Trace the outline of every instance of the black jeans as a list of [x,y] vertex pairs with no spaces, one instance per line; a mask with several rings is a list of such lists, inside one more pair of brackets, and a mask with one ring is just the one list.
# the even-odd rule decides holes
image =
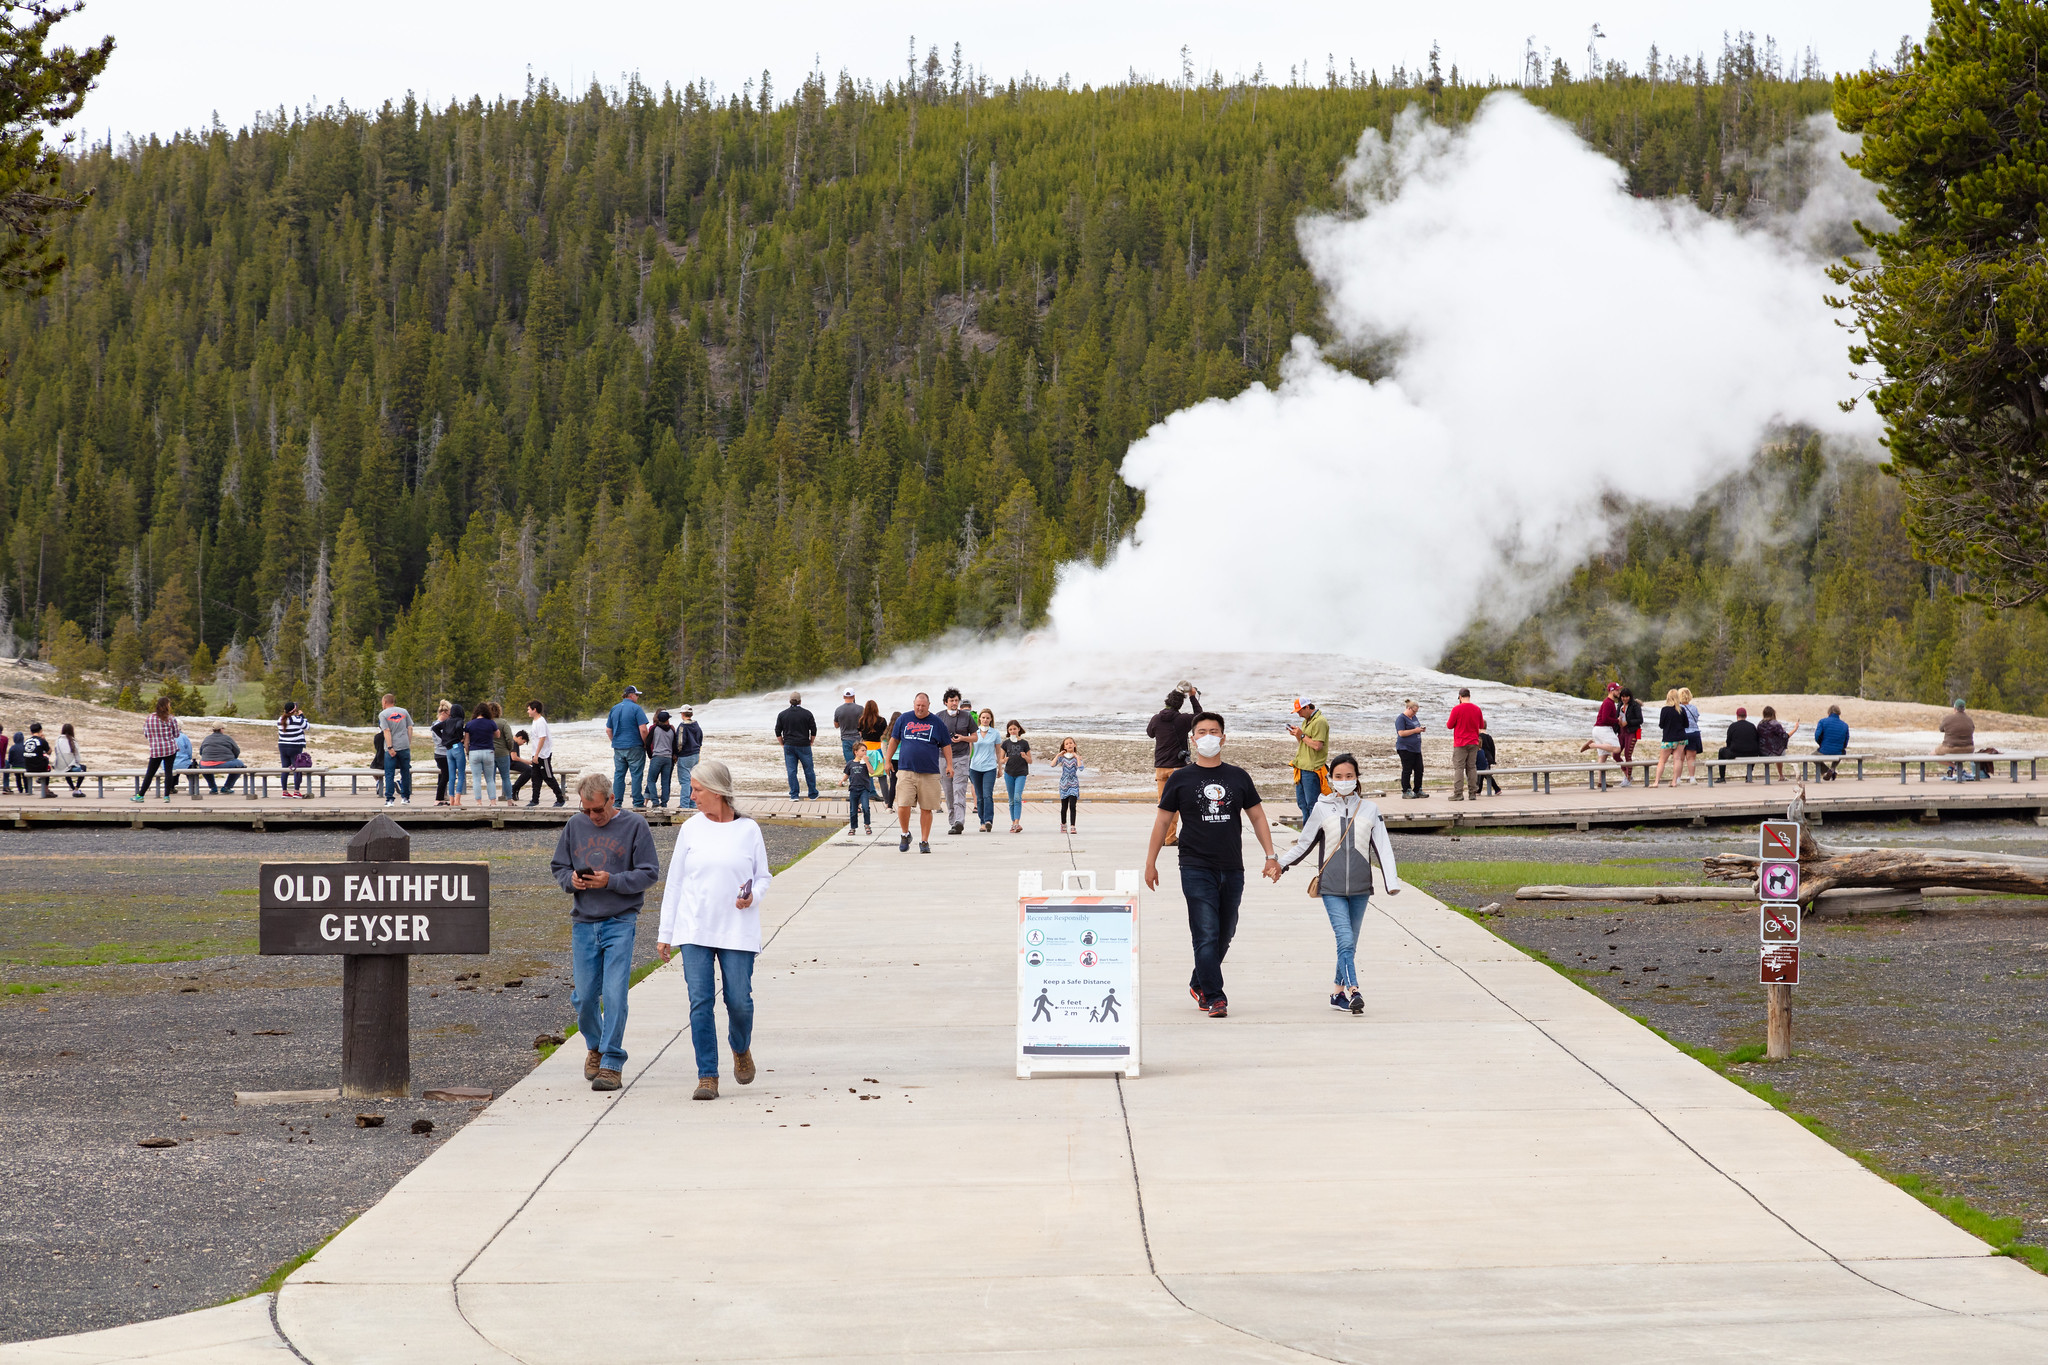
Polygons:
[[553,772],[551,756],[525,762],[515,761],[513,765],[515,775],[510,791],[510,799],[516,799],[522,789],[528,782],[532,783],[533,790],[530,804],[538,805],[543,785],[553,789],[558,805],[565,800],[563,788]]
[[1421,753],[1404,750],[1397,750],[1401,771],[1401,790],[1406,793],[1411,791],[1419,795],[1422,790],[1423,766],[1423,757]]
[[[175,791],[177,780],[174,767],[175,755],[151,756],[138,791],[147,795],[154,783],[155,776],[160,767],[164,775],[164,794],[167,800]],[[23,778],[23,792],[27,791],[26,779]]]
[[1245,882],[1244,870],[1222,871],[1183,864],[1180,869],[1181,885],[1186,902],[1194,962],[1189,984],[1207,1002],[1225,997],[1221,967],[1236,930]]
[[447,799],[450,776],[449,754],[437,751],[434,756],[437,771],[436,788],[436,804],[445,804]]

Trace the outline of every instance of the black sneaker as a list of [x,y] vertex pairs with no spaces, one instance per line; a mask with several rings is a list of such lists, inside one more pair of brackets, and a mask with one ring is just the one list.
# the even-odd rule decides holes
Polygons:
[[928,842],[920,841],[919,846],[919,852],[922,854],[929,854],[931,850]]
[[899,845],[899,852],[908,853],[911,842],[911,836],[907,833],[901,834]]
[[1190,985],[1189,992],[1199,1010],[1207,1011],[1208,1003],[1207,998],[1199,988]]
[[1219,995],[1210,999],[1206,1006],[1206,1013],[1213,1018],[1222,1018],[1227,1016],[1227,1001],[1224,996]]
[[1330,1004],[1332,1008],[1342,1011],[1348,1011],[1351,1007],[1350,997],[1344,991],[1337,991],[1330,998]]
[[949,830],[949,834],[956,836],[963,833],[964,827],[964,823],[954,823]]
[[1349,1007],[1351,1014],[1360,1015],[1364,1012],[1364,1004],[1361,993],[1354,989],[1350,996]]

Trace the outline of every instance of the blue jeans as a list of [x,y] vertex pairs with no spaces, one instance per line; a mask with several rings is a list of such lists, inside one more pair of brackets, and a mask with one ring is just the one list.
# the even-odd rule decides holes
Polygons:
[[842,744],[843,762],[851,763],[856,755],[863,752],[865,746],[858,736],[850,738],[842,735],[841,740]]
[[[279,743],[280,767],[289,770],[293,769],[296,760],[305,749],[304,743]],[[279,779],[280,794],[296,788],[300,793],[305,790],[305,775],[289,771]],[[174,769],[167,776],[167,794],[175,789],[177,779],[174,764],[167,759],[165,767]]]
[[872,828],[871,811],[871,788],[849,792],[849,830],[857,830],[864,820]]
[[978,823],[991,824],[994,818],[994,787],[997,774],[995,769],[970,771],[970,778],[974,786]]
[[451,795],[461,795],[467,792],[466,752],[464,744],[450,745],[447,754],[449,769],[449,787]]
[[647,756],[644,746],[637,745],[627,748],[614,747],[613,793],[615,801],[622,800],[627,796],[626,783],[630,773],[631,790],[630,795],[632,806],[637,809],[644,805],[643,779]]
[[572,922],[573,1005],[585,1047],[601,1053],[600,1067],[620,1070],[627,1059],[623,1044],[637,917],[631,910],[606,920]]
[[676,780],[678,787],[678,809],[696,810],[691,788],[691,775],[702,754],[691,754],[678,757],[676,761]]
[[[206,777],[209,794],[213,794],[216,790],[214,773],[227,769],[241,769],[247,766],[238,758],[228,760],[201,770]],[[234,791],[237,778],[231,774],[226,778],[225,790],[230,793]]]
[[756,954],[745,950],[682,944],[680,949],[690,1006],[690,1027],[699,1078],[719,1076],[719,1061],[715,1016],[716,991],[713,976],[714,961],[723,978],[731,1049],[736,1054],[749,1051],[754,1010],[750,986]]
[[1207,1001],[1224,997],[1221,966],[1236,930],[1245,882],[1244,870],[1226,871],[1183,865],[1180,869],[1181,887],[1186,900],[1194,963],[1189,985]]
[[1311,817],[1314,807],[1321,796],[1321,779],[1315,771],[1302,771],[1296,783],[1295,794],[1304,824]]
[[1010,815],[1013,824],[1021,822],[1025,786],[1029,773],[1013,775],[1005,774],[1004,780],[1008,799]]
[[812,752],[808,746],[800,748],[785,746],[784,751],[786,773],[790,796],[793,800],[799,796],[797,773],[800,763],[807,784],[809,799],[817,799],[818,795]]
[[384,794],[387,800],[399,794],[409,803],[412,793],[411,758],[409,749],[386,752],[384,763]]
[[494,755],[497,777],[497,790],[500,798],[509,800],[511,796],[512,772],[510,753]]
[[1358,985],[1355,963],[1356,943],[1369,900],[1367,895],[1343,895],[1325,894],[1321,898],[1336,939],[1336,970],[1334,981],[1339,986],[1356,989]]
[[645,781],[647,797],[653,806],[665,807],[671,794],[671,784],[675,761],[673,755],[651,755],[648,760]]
[[475,795],[479,800],[493,800],[493,784],[496,771],[495,754],[489,749],[480,749],[468,753],[466,766],[476,789]]

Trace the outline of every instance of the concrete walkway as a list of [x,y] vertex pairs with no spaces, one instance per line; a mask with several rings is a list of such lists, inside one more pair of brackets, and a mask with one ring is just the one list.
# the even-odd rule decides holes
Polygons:
[[[1143,1079],[1013,1079],[1015,870],[1137,866],[1144,809],[1096,807],[1074,840],[1051,834],[1050,810],[1033,808],[1031,834],[939,837],[932,856],[898,855],[894,842],[825,845],[777,880],[765,916],[778,929],[756,972],[758,1082],[707,1105],[688,1100],[694,1079],[681,974],[658,971],[633,993],[627,1090],[607,1098],[583,1086],[577,1047],[564,1048],[437,1152],[293,1277],[276,1302],[277,1326],[309,1362],[662,1362],[682,1360],[1155,1361],[1619,1361],[1748,1358],[1860,1361],[1976,1360],[2048,1351],[2048,1281],[1986,1247],[1579,988],[1416,891],[1376,900],[1360,955],[1369,1009],[1361,1019],[1329,1009],[1330,932],[1301,875],[1251,891],[1227,971],[1231,1017],[1202,1017],[1187,998],[1185,925],[1172,871],[1145,906]],[[165,1354],[188,1318],[0,1350],[0,1360],[283,1360],[275,1340]]]

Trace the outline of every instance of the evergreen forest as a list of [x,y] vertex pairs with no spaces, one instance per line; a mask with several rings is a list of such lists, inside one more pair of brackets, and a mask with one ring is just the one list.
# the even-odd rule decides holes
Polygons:
[[[70,154],[63,190],[91,195],[52,235],[68,264],[43,295],[0,302],[0,636],[55,663],[62,690],[134,700],[183,682],[264,680],[271,704],[296,696],[316,719],[359,723],[385,689],[417,707],[434,696],[544,698],[558,716],[596,711],[628,680],[659,697],[704,697],[819,675],[954,628],[1003,629],[1040,620],[1062,560],[1106,555],[1139,512],[1118,473],[1127,445],[1173,409],[1275,378],[1292,335],[1324,336],[1318,293],[1293,240],[1297,215],[1336,204],[1335,176],[1359,137],[1413,105],[1455,124],[1497,88],[1439,70],[1292,72],[1289,82],[1137,79],[1107,88],[991,79],[933,51],[882,86],[816,75],[786,94],[764,77],[740,90],[530,86],[519,99],[300,111]],[[1582,68],[1532,60],[1518,88],[1625,167],[1631,191],[1740,215],[1757,205],[1765,156],[1832,98],[1811,56],[1796,66],[1745,35],[1717,55]],[[1713,620],[1730,600],[1701,530],[1643,525],[1644,564],[1589,566],[1554,611],[1619,603]],[[1781,613],[1746,648],[1704,630],[1668,647],[1785,679],[1840,677],[1841,659],[1786,649],[1796,623]],[[1586,667],[1505,643],[1502,671],[1576,685]],[[1887,605],[1897,622],[1859,663],[1918,647],[1919,610]]]
[[1960,696],[1976,708],[2038,714],[2048,707],[2048,611],[1996,610],[1971,600],[1972,584],[1964,575],[1913,560],[1905,526],[1905,499],[1897,480],[1861,458],[1829,459],[1817,438],[1791,439],[1765,449],[1750,466],[1683,513],[1638,510],[1627,517],[1612,546],[1575,570],[1532,614],[1511,625],[1477,622],[1446,652],[1441,668],[1597,698],[1611,679],[1630,684],[1639,697],[1660,699],[1672,687],[1690,687],[1696,694],[1815,692],[1944,705]]

